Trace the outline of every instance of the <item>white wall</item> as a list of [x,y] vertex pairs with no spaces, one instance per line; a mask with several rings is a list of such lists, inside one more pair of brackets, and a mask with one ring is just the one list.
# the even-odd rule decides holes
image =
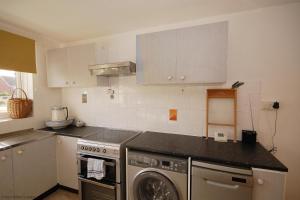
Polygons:
[[45,53],[47,48],[52,48],[60,43],[55,41],[47,39],[39,34],[20,28],[16,27],[0,21],[0,29],[1,29],[17,34],[34,39],[36,42],[36,55],[37,73],[33,75],[33,92],[34,110],[33,117],[22,119],[11,120],[11,119],[4,120],[4,121],[0,119],[0,134],[15,131],[32,128],[39,128],[44,127],[44,121],[50,118],[50,110],[51,106],[55,105],[59,105],[61,101],[61,90],[57,89],[49,89],[47,86],[47,81],[45,59]]
[[[97,42],[97,58],[99,62],[108,61],[135,60],[135,34],[140,33],[187,26],[224,20],[229,20],[228,82],[223,87],[230,85],[237,79],[247,83],[239,89],[238,117],[239,129],[251,128],[248,99],[249,95],[254,108],[255,127],[258,132],[258,140],[269,149],[274,128],[274,119],[275,113],[271,111],[260,111],[260,100],[279,100],[281,104],[278,120],[278,130],[275,140],[278,150],[276,155],[289,169],[287,184],[287,200],[293,200],[300,199],[300,193],[299,189],[300,177],[298,171],[300,167],[300,124],[300,108],[298,104],[300,97],[300,54],[300,42],[299,38],[300,32],[300,3],[267,8],[225,16],[221,16],[178,24],[167,25],[162,27],[156,27],[113,36],[82,41],[65,45],[72,45],[91,42]],[[135,77],[111,78],[112,88],[116,90],[116,97],[111,101],[105,91],[108,88],[75,88],[63,89],[62,95],[63,103],[70,107],[71,113],[91,125],[132,129],[160,131],[200,136],[204,134],[205,98],[205,86],[141,86],[135,84]],[[169,108],[178,108],[178,122],[168,122],[168,112]],[[81,92],[88,92],[88,103],[82,105],[80,101]]]

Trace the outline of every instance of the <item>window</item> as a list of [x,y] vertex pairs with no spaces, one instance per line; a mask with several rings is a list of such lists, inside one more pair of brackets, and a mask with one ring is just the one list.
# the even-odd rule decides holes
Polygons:
[[[32,78],[31,74],[19,72],[4,70],[0,70],[0,118],[8,118],[7,107],[7,103],[11,96],[14,89],[16,88],[20,88],[24,89],[27,93],[29,92],[29,97],[32,98],[32,94],[31,96],[30,94],[32,91]],[[18,92],[19,93],[16,94],[19,98],[22,94]],[[30,83],[31,80],[31,85]]]

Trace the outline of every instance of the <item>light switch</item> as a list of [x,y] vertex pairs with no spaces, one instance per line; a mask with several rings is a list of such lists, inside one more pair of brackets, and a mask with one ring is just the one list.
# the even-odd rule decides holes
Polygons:
[[87,103],[87,92],[83,92],[85,93],[82,93],[82,103]]

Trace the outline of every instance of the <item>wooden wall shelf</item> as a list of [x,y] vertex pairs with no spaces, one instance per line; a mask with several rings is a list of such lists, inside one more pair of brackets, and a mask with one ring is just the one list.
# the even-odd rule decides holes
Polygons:
[[[234,136],[233,141],[236,142],[237,140],[237,90],[235,89],[207,89],[207,93],[206,108],[207,112],[206,113],[206,138],[208,138],[208,130],[209,126],[222,126],[233,127],[234,129]],[[233,117],[234,115],[233,124],[219,123],[209,122],[209,100],[211,99],[215,99],[218,98],[223,98],[232,99],[234,102]]]

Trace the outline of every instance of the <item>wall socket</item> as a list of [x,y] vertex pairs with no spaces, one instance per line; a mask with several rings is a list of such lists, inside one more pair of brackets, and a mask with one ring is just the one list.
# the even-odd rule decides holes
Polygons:
[[261,109],[263,110],[270,111],[275,110],[273,107],[273,106],[275,102],[280,102],[276,100],[270,101],[265,100],[261,102]]

